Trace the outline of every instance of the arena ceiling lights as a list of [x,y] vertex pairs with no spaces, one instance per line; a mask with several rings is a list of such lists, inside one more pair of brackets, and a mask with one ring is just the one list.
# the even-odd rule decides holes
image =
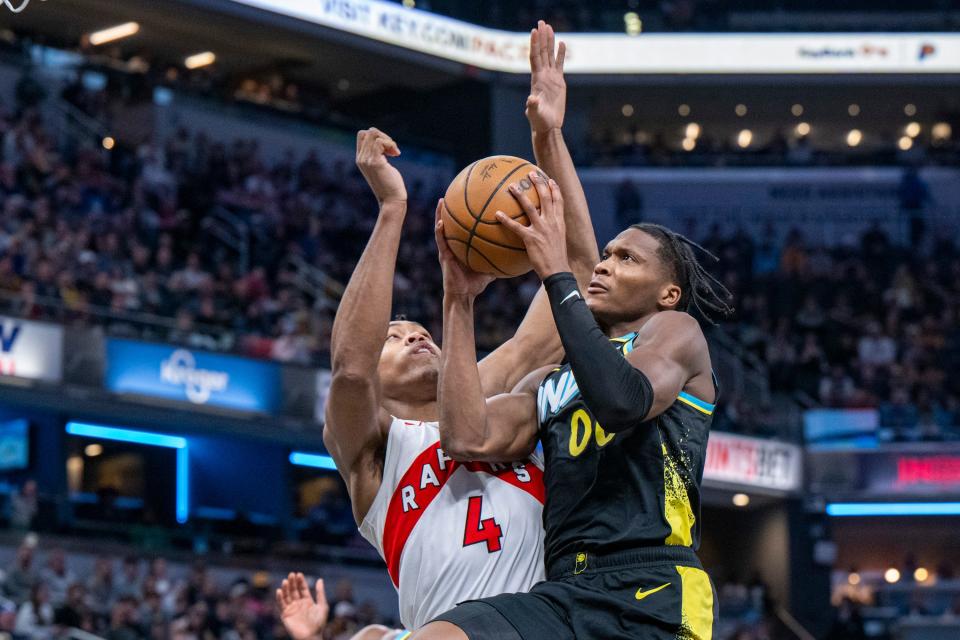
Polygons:
[[[960,33],[890,34],[857,33],[791,34],[647,34],[641,35],[572,33],[561,36],[569,47],[565,69],[570,74],[777,74],[960,73]],[[232,0],[237,3],[490,71],[528,74],[528,34],[496,30],[378,0],[340,0],[332,3],[312,0]]]
[[89,37],[90,44],[96,46],[104,44],[135,35],[140,29],[140,25],[136,22],[127,22],[122,24],[112,27],[91,33]]

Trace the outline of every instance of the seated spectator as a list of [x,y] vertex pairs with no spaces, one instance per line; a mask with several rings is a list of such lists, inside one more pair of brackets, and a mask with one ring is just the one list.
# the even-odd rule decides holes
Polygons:
[[25,601],[39,577],[33,567],[34,553],[36,544],[35,537],[31,538],[28,534],[28,538],[18,547],[13,567],[6,571],[6,578],[3,584],[4,595],[16,602]]
[[140,566],[141,564],[140,559],[134,556],[128,556],[123,559],[120,578],[116,582],[116,586],[114,592],[117,597],[131,597],[137,599],[143,596],[143,585]]
[[61,606],[56,608],[54,614],[54,624],[60,627],[75,628],[84,630],[88,632],[94,632],[93,612],[87,604],[87,594],[86,589],[82,584],[76,583],[68,589],[66,601]]
[[874,321],[867,325],[867,333],[860,338],[857,348],[858,359],[862,365],[887,366],[893,363],[896,357],[896,344],[892,338],[883,334],[879,322]]
[[820,400],[824,405],[834,407],[846,407],[851,405],[855,395],[856,391],[853,380],[846,372],[842,366],[834,365],[831,369],[830,375],[824,377],[821,381],[819,391],[819,396]]
[[15,633],[31,640],[47,640],[52,638],[54,613],[53,607],[50,602],[50,595],[48,587],[42,582],[36,582],[31,589],[29,599],[20,606],[17,613],[15,625]]
[[893,389],[890,401],[882,403],[879,408],[879,427],[892,430],[896,439],[906,439],[918,425],[919,417],[916,406],[911,402],[908,390],[901,386]]
[[58,606],[66,601],[68,588],[76,582],[76,575],[66,566],[66,558],[64,550],[60,548],[54,548],[49,553],[46,566],[41,572],[40,579],[48,586],[50,601],[54,606]]
[[131,596],[121,596],[111,608],[109,631],[105,635],[106,640],[137,640],[141,638],[138,622],[138,614],[136,606],[137,600]]
[[107,614],[117,595],[117,590],[114,578],[114,561],[108,556],[104,555],[98,557],[95,561],[93,573],[88,582],[87,586],[95,611],[99,614]]
[[20,489],[11,495],[10,502],[10,523],[11,527],[18,529],[25,530],[32,528],[38,509],[37,483],[32,479],[24,482]]

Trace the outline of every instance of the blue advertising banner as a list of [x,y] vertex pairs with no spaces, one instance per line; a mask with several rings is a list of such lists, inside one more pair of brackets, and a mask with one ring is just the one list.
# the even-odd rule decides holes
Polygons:
[[0,421],[0,471],[7,471],[27,468],[29,464],[29,422],[23,418],[12,420]]
[[282,391],[280,366],[274,363],[256,361],[239,357],[190,350],[173,346],[118,339],[108,339],[105,383],[108,390],[188,402],[193,404],[267,413],[275,413],[281,405]]

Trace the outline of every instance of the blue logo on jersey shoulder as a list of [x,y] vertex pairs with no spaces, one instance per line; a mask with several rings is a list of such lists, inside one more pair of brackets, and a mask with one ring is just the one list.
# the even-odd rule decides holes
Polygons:
[[546,420],[548,413],[557,413],[579,395],[579,388],[571,370],[567,369],[558,376],[546,379],[538,390],[538,406],[541,422]]

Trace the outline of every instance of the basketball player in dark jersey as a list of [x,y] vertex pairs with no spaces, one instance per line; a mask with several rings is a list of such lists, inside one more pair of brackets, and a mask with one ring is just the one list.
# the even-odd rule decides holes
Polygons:
[[[546,503],[544,508],[546,579],[528,593],[503,595],[461,604],[414,634],[413,640],[458,639],[514,639],[585,640],[682,638],[704,640],[711,638],[716,608],[713,587],[695,552],[700,540],[700,490],[708,433],[717,393],[707,343],[697,320],[686,312],[695,306],[705,315],[730,313],[729,294],[696,260],[694,243],[662,226],[641,223],[625,230],[607,245],[586,291],[581,293],[566,261],[560,188],[553,182],[536,185],[542,202],[552,202],[538,211],[522,198],[531,226],[525,227],[500,214],[497,218],[522,238],[535,269],[545,285],[566,355],[565,365],[538,369],[523,379],[511,393],[484,399],[476,366],[471,295],[445,291],[443,353],[439,383],[441,440],[448,455],[467,460],[507,461],[529,454],[540,440],[545,454]],[[441,262],[446,270],[453,262],[448,248],[441,246]]]

